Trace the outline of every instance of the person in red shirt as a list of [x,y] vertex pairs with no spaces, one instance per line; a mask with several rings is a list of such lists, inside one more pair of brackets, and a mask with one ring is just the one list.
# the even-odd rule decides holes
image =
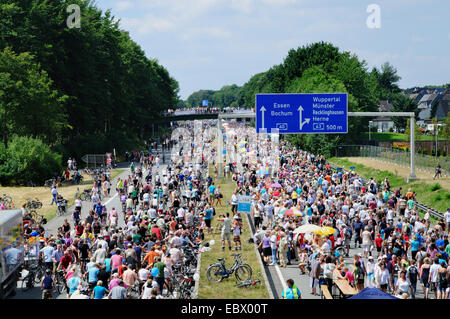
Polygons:
[[81,223],[80,221],[77,226],[76,224],[76,234],[77,236],[81,236],[83,234],[84,228]]
[[330,240],[332,245],[331,248],[334,249],[335,247],[335,239],[333,235],[329,235],[331,236],[328,236],[329,240]]
[[378,233],[376,238],[375,239],[376,249],[378,253],[378,256],[381,256],[381,253],[383,240],[380,233]]
[[57,270],[60,270],[61,268],[65,271],[72,265],[73,261],[73,260],[70,254],[71,252],[71,250],[70,249],[66,249],[62,258],[61,259],[59,264]]
[[157,237],[157,239],[161,240],[162,238],[161,231],[159,227],[157,226],[159,225],[155,225],[155,226],[151,228],[151,233],[155,233]]

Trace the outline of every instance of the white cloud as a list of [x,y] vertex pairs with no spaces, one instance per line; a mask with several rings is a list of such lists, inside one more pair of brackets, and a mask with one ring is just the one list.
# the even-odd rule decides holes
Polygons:
[[119,11],[124,11],[134,7],[134,4],[130,1],[126,1],[127,0],[123,1],[118,1],[116,2],[114,7],[116,11],[121,12]]

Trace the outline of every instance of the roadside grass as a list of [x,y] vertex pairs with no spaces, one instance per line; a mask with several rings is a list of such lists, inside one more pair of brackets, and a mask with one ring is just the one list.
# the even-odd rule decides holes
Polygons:
[[[50,205],[52,197],[50,192],[50,188],[46,187],[0,187],[0,194],[8,194],[12,198],[15,209],[21,209],[22,204],[26,203],[28,198],[37,199],[42,203],[42,208],[37,212],[42,215],[48,220],[50,220],[55,217],[57,213],[57,209],[56,205]],[[91,188],[93,179],[88,175],[84,174],[83,182],[78,185],[64,184],[58,188],[58,192],[66,199],[68,200],[68,207],[73,205],[75,200],[75,196],[77,192],[77,188],[79,188],[81,193],[86,188]],[[111,179],[114,179],[118,175],[124,171],[124,169],[116,169],[111,171]]]
[[338,158],[334,157],[329,159],[330,162],[335,164],[348,170],[350,166],[354,166],[356,172],[366,179],[368,179],[372,177],[379,182],[383,181],[385,177],[388,177],[391,183],[393,189],[400,187],[403,187],[403,193],[407,192],[409,188],[416,192],[416,199],[420,202],[440,212],[445,212],[450,202],[450,191],[442,188],[440,183],[428,184],[420,181],[412,181],[408,184],[403,177],[396,176],[393,172],[379,170],[364,166],[364,165],[355,163],[350,161],[346,158]]
[[209,234],[205,233],[205,241],[209,241],[213,239],[216,245],[211,246],[211,250],[202,254],[199,288],[199,299],[269,299],[269,295],[267,290],[259,263],[256,256],[254,244],[247,243],[251,235],[251,231],[246,216],[243,216],[243,227],[241,236],[242,248],[238,253],[241,253],[246,262],[252,267],[252,279],[257,279],[259,272],[262,285],[246,288],[236,288],[236,279],[234,275],[226,279],[219,283],[210,283],[207,278],[206,273],[207,268],[219,258],[226,258],[226,266],[230,267],[235,258],[231,255],[234,253],[234,244],[232,241],[232,250],[228,250],[228,243],[226,243],[226,250],[223,252],[221,248],[221,222],[217,221],[219,215],[229,212],[232,217],[231,206],[227,203],[235,189],[235,181],[224,179],[219,180],[215,179],[215,185],[219,186],[223,195],[222,202],[222,206],[215,206],[216,214],[212,220],[213,233]]
[[[370,134],[371,140],[378,141],[402,141],[407,142],[409,137],[408,138],[407,134],[402,133],[388,132],[371,132]],[[435,136],[431,135],[428,135],[420,134],[418,140],[416,137],[416,141],[431,141],[435,140]],[[369,140],[369,132],[364,132],[363,135],[362,139],[367,140]],[[446,140],[443,136],[438,136],[438,140]]]

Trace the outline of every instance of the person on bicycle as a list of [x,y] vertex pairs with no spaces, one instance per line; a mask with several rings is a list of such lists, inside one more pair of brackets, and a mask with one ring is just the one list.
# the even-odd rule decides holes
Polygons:
[[53,284],[54,282],[52,274],[52,270],[48,269],[47,269],[45,273],[45,276],[42,278],[41,283],[42,299],[52,299],[53,295],[54,286]]

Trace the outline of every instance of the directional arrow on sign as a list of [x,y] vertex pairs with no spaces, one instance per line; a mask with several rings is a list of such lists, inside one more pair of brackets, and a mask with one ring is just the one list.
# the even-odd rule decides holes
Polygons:
[[261,110],[262,116],[262,124],[261,129],[264,129],[264,113],[266,110],[266,109],[263,105],[260,110]]
[[299,118],[300,130],[302,130],[303,126],[308,123],[310,122],[310,118],[306,118],[304,122],[302,122],[302,113],[304,110],[301,105],[300,105],[298,109],[299,113]]

